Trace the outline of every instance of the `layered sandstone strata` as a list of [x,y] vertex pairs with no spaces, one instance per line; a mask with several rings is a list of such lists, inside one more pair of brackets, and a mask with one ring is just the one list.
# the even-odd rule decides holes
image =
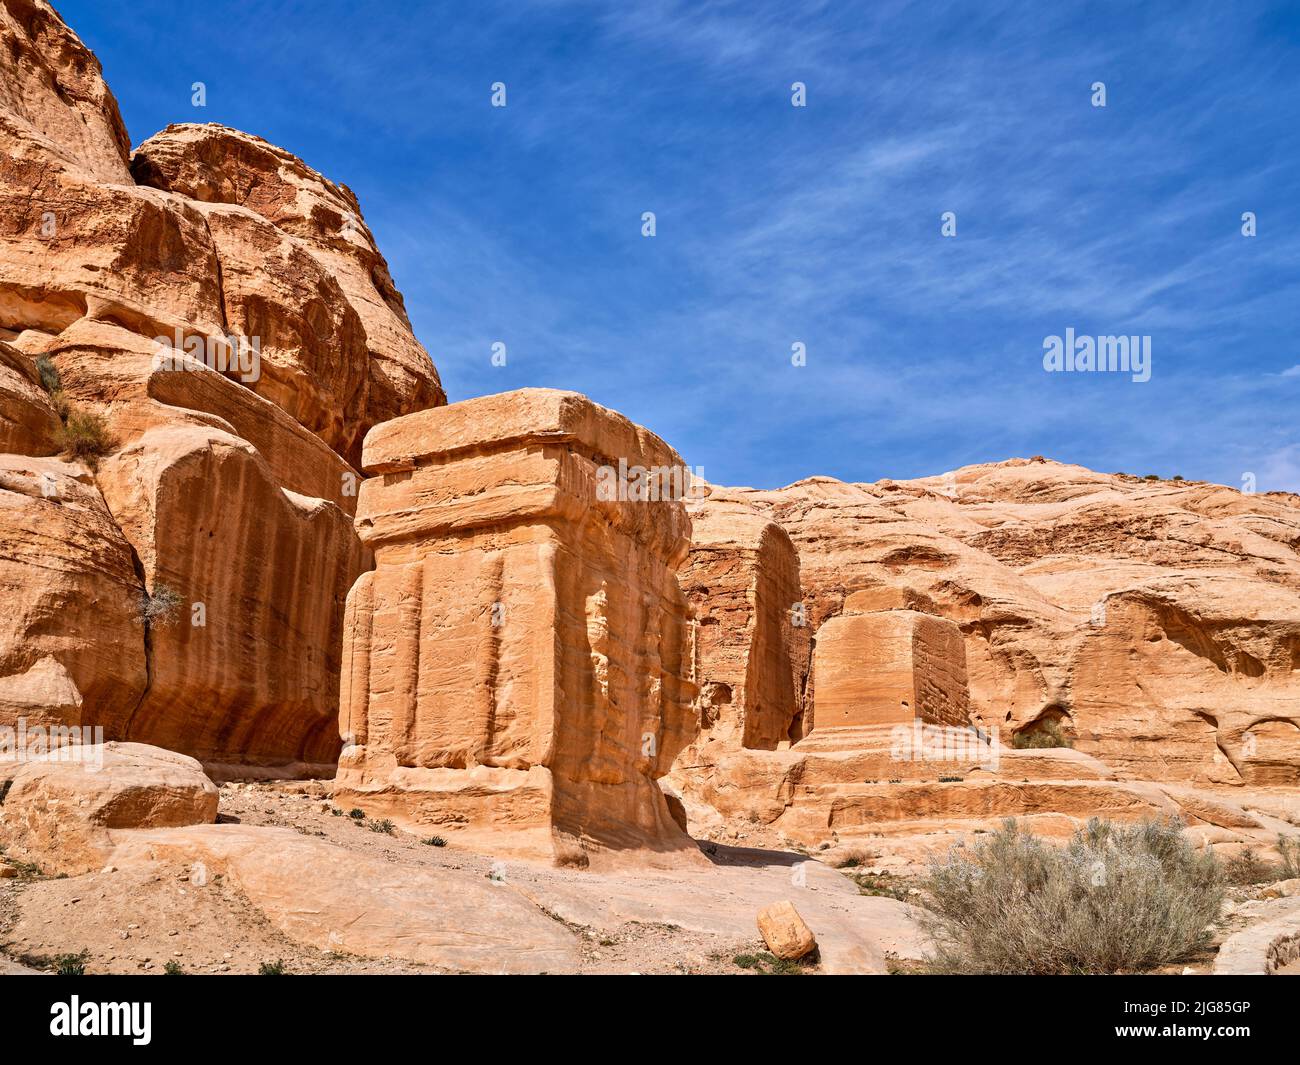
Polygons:
[[[444,401],[434,366],[411,332],[402,303],[352,194],[282,150],[225,127],[172,126],[132,153],[120,115],[95,58],[44,0],[0,0],[0,297],[0,584],[11,607],[0,620],[0,725],[27,722],[103,726],[106,737],[160,744],[237,772],[330,772],[338,754],[337,694],[345,593],[370,561],[352,527],[361,436],[370,424]],[[100,421],[100,432],[82,460],[61,460],[69,411]],[[231,337],[260,354],[256,366],[225,364]],[[159,336],[196,357],[161,349]]]
[[690,523],[681,500],[634,501],[603,490],[613,469],[682,470],[682,460],[656,436],[575,393],[531,389],[472,400],[387,422],[367,435],[357,521],[362,540],[374,552],[376,569],[360,578],[348,598],[340,727],[347,741],[335,788],[339,802],[443,832],[486,851],[580,863],[621,851],[697,854],[670,816],[656,782],[694,732],[686,604],[674,574],[688,551]]
[[678,577],[691,606],[695,625],[693,670],[700,692],[698,699],[701,729],[707,737],[733,736],[739,747],[771,750],[800,736],[809,634],[801,614],[799,560],[789,537],[779,525],[755,515],[750,508],[689,502],[693,537],[689,556]]
[[1076,745],[1139,777],[1209,783],[1300,784],[1300,676],[1295,649],[1300,643],[1300,558],[1295,547],[1300,501],[1285,493],[1251,494],[1204,483],[1150,480],[1036,459],[973,466],[939,477],[856,485],[818,477],[776,490],[714,488],[702,507],[749,507],[757,518],[781,524],[798,550],[805,614],[813,630],[845,612],[849,597],[886,585],[900,586],[959,627],[965,648],[972,722],[1007,739],[1055,720]]
[[[1300,755],[1300,689],[1295,678],[1300,567],[1294,544],[1300,505],[1288,494],[1253,496],[1219,486],[1101,474],[1042,460],[1013,460],[915,482],[847,484],[819,477],[771,492],[713,487],[698,509],[717,522],[748,509],[753,523],[778,522],[798,550],[805,619],[815,629],[814,650],[792,668],[805,671],[801,734],[786,750],[763,751],[709,736],[679,759],[669,780],[685,801],[693,831],[754,823],[806,844],[886,833],[936,834],[990,826],[999,816],[1027,816],[1046,831],[1066,831],[1079,817],[1179,813],[1213,839],[1235,831],[1271,831],[1212,789],[1231,784],[1258,799],[1257,787],[1295,784]],[[698,663],[702,679],[745,651],[747,628],[721,613],[725,628],[700,648],[739,647]],[[1051,721],[1077,749],[1012,750],[1012,739],[1037,735]],[[720,572],[750,570],[750,555],[729,545],[709,562]],[[921,710],[916,734],[898,734],[910,708]],[[967,713],[975,731],[960,728]]]

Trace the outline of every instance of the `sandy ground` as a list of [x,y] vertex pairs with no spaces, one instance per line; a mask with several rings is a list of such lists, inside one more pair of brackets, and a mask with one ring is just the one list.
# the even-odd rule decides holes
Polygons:
[[[752,920],[759,904],[754,877],[764,878],[761,891],[787,893],[789,873],[807,854],[743,849],[777,843],[761,833],[729,830],[717,840],[700,842],[714,866],[701,875],[679,876],[648,884],[643,876],[610,876],[596,884],[586,874],[529,863],[501,863],[450,844],[438,847],[394,827],[389,833],[369,818],[354,819],[331,803],[328,781],[231,783],[220,786],[220,822],[286,829],[386,863],[451,873],[478,884],[500,875],[572,935],[577,947],[569,972],[611,974],[756,974],[772,966]],[[186,973],[257,973],[262,966],[279,964],[291,974],[456,972],[450,968],[312,949],[288,938],[229,880],[219,875],[195,885],[189,864],[159,862],[145,867],[112,868],[74,878],[52,878],[32,873],[0,881],[0,958],[49,972],[68,956],[78,956],[88,973],[161,974],[171,968]],[[822,922],[857,912],[858,892],[914,904],[919,865],[902,868],[883,839],[880,847],[834,848],[814,854],[830,863],[815,866],[822,888],[817,900]],[[1199,974],[1211,971],[1219,942],[1248,925],[1244,917],[1230,912],[1212,945],[1201,955],[1160,971],[1171,974]],[[1232,909],[1262,895],[1262,887],[1231,888]],[[917,966],[904,960],[887,966],[891,972],[914,972]],[[836,871],[829,867],[851,853],[856,865]],[[816,960],[797,970],[811,974],[821,971]],[[1284,971],[1298,975],[1299,962]]]
[[[158,870],[112,869],[72,878],[25,877],[0,880],[0,955],[39,969],[51,969],[66,955],[82,955],[86,973],[163,973],[170,962],[186,973],[257,973],[263,964],[280,962],[293,974],[370,973],[435,973],[453,971],[398,960],[362,958],[308,949],[284,936],[226,879],[217,876],[200,888],[190,882],[189,867],[178,865]],[[372,829],[373,822],[335,814],[328,799],[328,784],[319,782],[228,783],[221,787],[220,821],[285,828],[394,863],[463,871],[467,877],[487,878],[493,867],[492,859],[450,846],[432,846],[397,828],[390,834]],[[761,955],[766,948],[757,934],[715,935],[654,921],[631,920],[599,930],[553,915],[576,935],[580,952],[579,973],[739,974],[756,972],[735,963],[736,956]],[[520,863],[507,870],[512,879],[544,893],[575,874]]]

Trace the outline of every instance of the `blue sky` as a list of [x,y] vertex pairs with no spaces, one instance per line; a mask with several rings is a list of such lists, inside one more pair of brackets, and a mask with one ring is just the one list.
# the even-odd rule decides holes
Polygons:
[[[1039,454],[1097,469],[1241,483],[1252,472],[1260,490],[1300,488],[1300,12],[1293,3],[1020,4],[551,2],[399,3],[55,0],[57,8],[101,59],[135,144],[172,121],[218,121],[285,147],[356,191],[452,400],[531,385],[574,388],[654,429],[715,482],[770,487],[819,473],[857,481],[930,475],[965,464]],[[1152,380],[1137,384],[1124,374],[1045,373],[1043,340],[1066,332],[1152,336]],[[191,106],[192,82],[206,82],[207,107]],[[491,107],[491,84],[506,83],[507,107]],[[794,81],[807,84],[807,107],[790,106]],[[657,235],[642,237],[642,212],[656,212]],[[941,236],[943,212],[956,212],[957,236]],[[1257,214],[1258,236],[1241,235],[1244,211]],[[807,366],[791,366],[793,343],[806,344]],[[1091,105],[1095,81],[1106,83],[1106,107]],[[507,366],[490,364],[496,341],[506,343]]]

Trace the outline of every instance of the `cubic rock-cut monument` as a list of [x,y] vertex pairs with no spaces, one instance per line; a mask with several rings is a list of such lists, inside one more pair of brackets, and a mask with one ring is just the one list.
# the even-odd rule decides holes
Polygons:
[[475,399],[397,419],[373,428],[365,442],[357,527],[377,566],[354,584],[347,607],[340,724],[345,744],[336,785],[336,801],[435,831],[491,853],[581,864],[622,850],[699,857],[672,817],[656,782],[694,733],[687,606],[674,574],[689,549],[690,522],[680,499],[630,501],[600,490],[610,468],[682,469],[681,459],[652,433],[574,393],[530,389]]
[[965,651],[959,627],[952,621],[913,607],[904,590],[881,586],[848,595],[844,613],[825,622],[817,632],[813,666],[817,710],[812,729],[819,733],[833,730],[913,723],[915,719],[934,724],[964,727],[970,724]]

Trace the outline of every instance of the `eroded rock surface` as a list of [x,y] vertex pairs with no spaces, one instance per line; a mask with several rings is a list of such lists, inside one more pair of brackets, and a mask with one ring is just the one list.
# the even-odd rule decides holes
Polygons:
[[[230,771],[329,772],[340,749],[335,724],[345,592],[370,562],[353,529],[361,438],[370,424],[445,401],[433,365],[416,339],[354,195],[280,149],[226,127],[171,126],[132,153],[118,110],[94,57],[44,0],[0,0],[0,139],[0,465],[0,582],[12,606],[0,621],[0,725],[24,720],[101,725],[110,739],[136,739],[168,746]],[[69,418],[88,426],[80,461],[53,458],[70,446]],[[232,335],[245,362],[230,364]]]
[[[1213,825],[1213,841],[1275,838],[1247,813],[1230,792],[1300,784],[1300,681],[1295,667],[1300,613],[1300,500],[1286,494],[1248,495],[1220,486],[1102,474],[1045,460],[1012,460],[916,481],[853,485],[818,477],[773,491],[713,487],[697,508],[704,528],[748,510],[751,522],[780,524],[797,550],[801,590],[798,616],[814,636],[806,648],[787,647],[794,675],[805,677],[799,731],[773,752],[720,733],[686,751],[669,779],[685,801],[691,830],[720,831],[752,821],[807,844],[886,831],[921,834],[987,825],[1000,816],[1028,816],[1053,835],[1093,813],[1123,818],[1178,813],[1194,825]],[[698,641],[697,682],[727,677],[754,642],[745,618],[719,611],[720,630]],[[719,551],[697,543],[717,572],[744,572],[741,587],[756,583],[752,553],[730,542]],[[1062,735],[1076,749],[1012,750],[1048,731]],[[965,720],[971,743],[950,745]],[[915,736],[898,736],[910,717],[918,724]]]
[[686,556],[690,525],[681,501],[634,502],[599,498],[600,467],[682,468],[681,459],[648,431],[574,393],[530,389],[461,403],[388,422],[368,435],[357,521],[362,539],[375,555],[376,567],[352,588],[345,632],[341,729],[352,745],[342,755],[336,792],[343,800],[454,834],[471,845],[575,863],[622,850],[699,857],[670,815],[656,782],[693,734],[685,601],[673,572]]
[[218,790],[195,759],[138,743],[86,743],[54,749],[42,756],[21,761],[0,760],[0,834],[10,857],[27,857],[48,873],[78,874],[100,868],[113,849],[112,830],[174,827],[211,823],[217,816]]

